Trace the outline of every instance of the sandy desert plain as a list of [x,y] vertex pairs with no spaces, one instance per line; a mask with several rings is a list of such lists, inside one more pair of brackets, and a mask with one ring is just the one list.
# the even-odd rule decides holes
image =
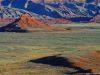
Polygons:
[[100,24],[90,23],[87,23],[83,24],[72,24],[54,25],[61,28],[66,27],[68,27],[76,29],[76,31],[57,32],[36,32],[24,33],[6,32],[0,32],[0,75],[86,75],[87,72],[87,75],[93,75],[97,74],[100,75]]

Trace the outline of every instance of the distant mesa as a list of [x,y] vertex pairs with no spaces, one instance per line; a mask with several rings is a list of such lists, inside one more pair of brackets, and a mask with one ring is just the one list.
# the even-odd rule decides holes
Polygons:
[[0,32],[27,32],[31,31],[27,29],[31,28],[43,28],[48,30],[52,28],[51,26],[40,21],[32,17],[28,14],[23,14],[20,18],[9,24],[0,28]]

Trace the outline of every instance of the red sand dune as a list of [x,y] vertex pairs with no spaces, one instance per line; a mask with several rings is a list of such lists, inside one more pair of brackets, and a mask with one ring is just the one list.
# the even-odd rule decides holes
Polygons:
[[18,25],[22,28],[27,28],[31,27],[40,28],[46,28],[50,29],[51,27],[51,26],[40,21],[34,18],[33,18],[28,14],[23,14],[19,20]]
[[32,28],[43,28],[47,30],[45,31],[55,32],[59,32],[68,31],[72,31],[72,29],[71,28],[67,28],[61,29],[60,30],[53,26],[45,23],[39,20],[32,17],[28,14],[23,14],[19,20],[18,25],[20,27],[24,29],[30,28],[34,27]]
[[100,72],[98,71],[100,68],[99,64],[100,66],[100,51],[93,51],[93,50],[89,52],[88,57],[87,55],[84,57],[77,58],[73,58],[74,64],[74,65],[82,67],[89,69],[91,69],[93,71],[91,72],[98,73]]
[[[36,30],[28,30],[31,28],[40,28],[44,30],[42,31],[51,32],[63,32],[68,31],[72,31],[75,29],[70,28],[66,28],[60,29],[56,27],[55,27],[52,25],[47,24],[42,21],[32,17],[28,14],[23,14],[20,18],[9,24],[1,28],[3,31],[10,29],[9,30],[9,31],[14,30],[12,31],[22,30],[23,30],[23,29],[31,32],[34,31],[40,31],[38,29]],[[77,30],[75,30],[75,31],[76,31]]]

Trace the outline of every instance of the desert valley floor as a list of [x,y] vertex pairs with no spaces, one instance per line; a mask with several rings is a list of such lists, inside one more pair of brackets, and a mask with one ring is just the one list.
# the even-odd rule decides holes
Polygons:
[[64,26],[77,29],[76,31],[57,32],[37,32],[23,33],[5,32],[0,32],[0,75],[80,75],[80,73],[83,73],[83,75],[86,75],[86,73],[91,73],[90,75],[97,73],[100,74],[100,24],[89,24],[85,23],[87,24],[60,25],[55,25],[61,27],[63,27]]

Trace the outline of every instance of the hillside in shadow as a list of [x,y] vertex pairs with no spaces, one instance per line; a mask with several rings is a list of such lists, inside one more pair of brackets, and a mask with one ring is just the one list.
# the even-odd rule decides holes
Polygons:
[[22,27],[17,26],[17,22],[20,20],[18,19],[13,22],[5,26],[0,27],[0,32],[29,32],[25,29],[20,28]]
[[76,72],[69,72],[65,74],[70,74],[83,73],[91,73],[91,69],[84,69],[80,67],[76,66],[66,58],[64,57],[58,56],[60,55],[57,55],[53,56],[49,56],[37,59],[34,59],[27,62],[37,63],[50,65],[53,66],[55,66],[64,67],[76,70]]

